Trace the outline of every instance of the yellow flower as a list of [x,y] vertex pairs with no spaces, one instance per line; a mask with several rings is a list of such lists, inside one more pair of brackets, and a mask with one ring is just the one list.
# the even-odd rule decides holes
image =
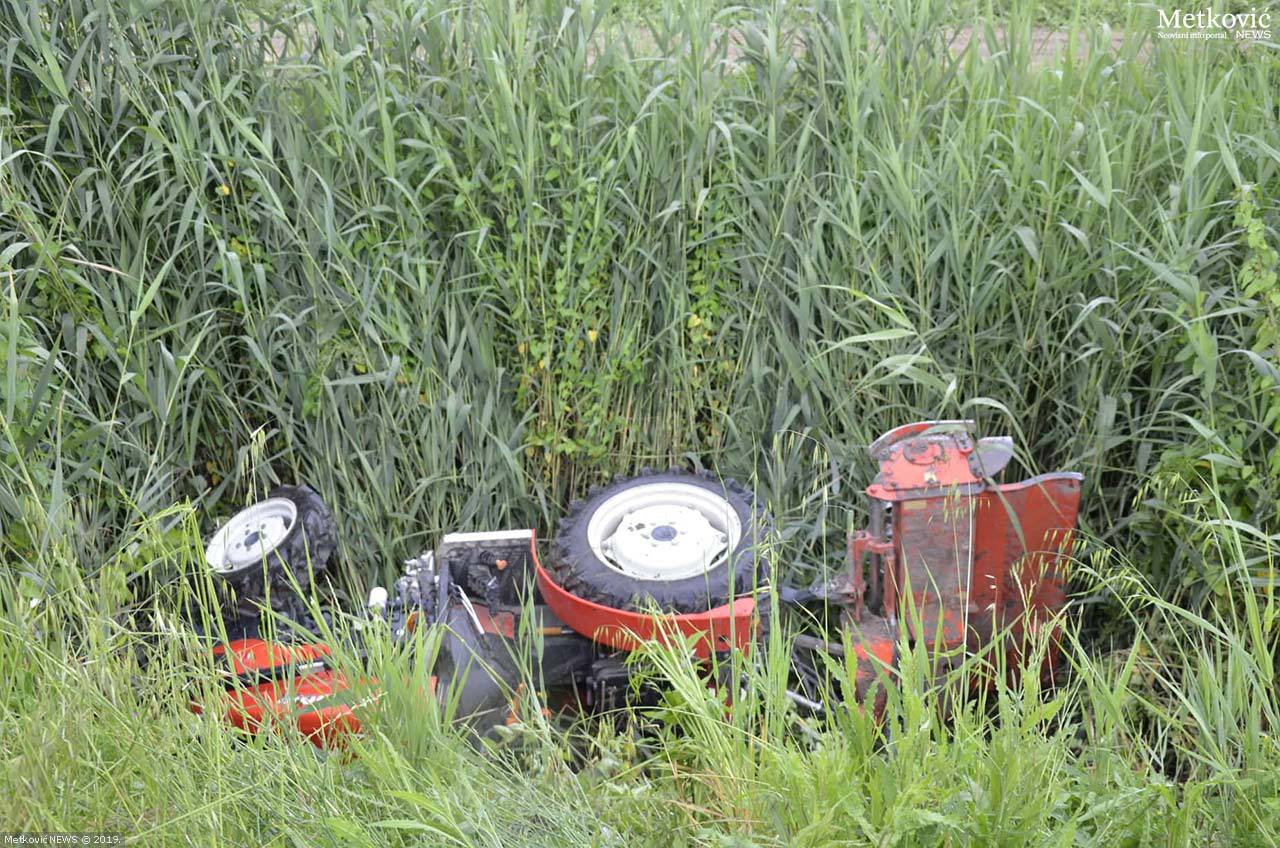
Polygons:
[[217,187],[217,192],[224,197],[229,195],[231,191],[230,187],[227,184],[223,183]]
[[694,313],[689,316],[688,323],[689,328],[695,328],[699,327],[702,323],[702,319],[695,313]]
[[522,356],[526,353],[527,348],[526,343],[520,342],[517,347],[518,354]]
[[587,332],[588,339],[590,343],[595,344],[598,338],[598,330],[592,329]]

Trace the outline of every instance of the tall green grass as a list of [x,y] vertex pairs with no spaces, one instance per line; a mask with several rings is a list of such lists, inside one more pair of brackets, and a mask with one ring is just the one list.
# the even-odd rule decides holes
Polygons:
[[[724,678],[739,685],[708,691],[704,674],[677,650],[655,648],[637,654],[636,669],[660,679],[668,692],[659,705],[633,715],[620,734],[608,720],[568,726],[541,718],[536,701],[520,711],[527,719],[484,743],[449,725],[447,711],[421,696],[422,656],[393,649],[386,634],[365,629],[369,668],[384,696],[363,737],[344,752],[320,754],[288,731],[247,739],[186,707],[192,699],[212,702],[210,658],[182,627],[162,620],[170,606],[160,600],[126,627],[100,610],[97,598],[128,563],[110,561],[96,581],[34,607],[17,601],[7,577],[0,626],[1,821],[15,829],[99,828],[129,834],[136,844],[409,845],[1101,845],[1274,845],[1280,797],[1274,597],[1246,595],[1243,604],[1204,617],[1163,601],[1129,563],[1096,557],[1081,565],[1083,581],[1121,598],[1137,637],[1104,651],[1082,643],[1069,615],[1063,649],[1072,673],[1060,687],[1043,689],[1038,674],[997,675],[991,691],[974,694],[964,680],[978,658],[945,673],[919,648],[904,643],[878,726],[872,713],[819,692],[834,712],[822,719],[796,714],[785,695],[787,632],[775,627],[761,657],[736,657]],[[1210,528],[1221,556],[1232,556],[1238,529]],[[853,671],[837,663],[829,669],[835,689]],[[68,620],[94,623],[74,639],[63,629]],[[338,666],[366,661],[338,650]],[[536,698],[537,683],[530,679],[524,697]],[[337,645],[350,623],[339,619]],[[148,664],[136,661],[144,641]]]
[[[1274,437],[1274,348],[1253,350],[1277,317],[1234,279],[1251,254],[1232,215],[1250,184],[1265,238],[1276,244],[1276,52],[1152,41],[1145,13],[1135,8],[1121,49],[1085,27],[1073,32],[1078,50],[1036,67],[1025,9],[990,33],[992,60],[946,50],[952,20],[943,4],[818,4],[812,10],[660,7],[642,25],[613,26],[604,5],[376,3],[293,6],[205,3],[123,7],[85,2],[5,4],[0,194],[5,300],[4,458],[0,494],[7,547],[26,562],[49,545],[68,545],[88,564],[119,541],[119,528],[184,498],[224,511],[277,479],[308,479],[335,503],[351,561],[396,562],[448,528],[550,521],[566,498],[597,478],[640,466],[692,462],[756,474],[796,537],[795,558],[813,560],[857,515],[868,440],[907,418],[966,415],[1017,436],[1023,466],[1084,471],[1088,527],[1140,554],[1157,507],[1133,509],[1142,486],[1172,449],[1254,479],[1235,496],[1253,524],[1275,528]],[[1193,552],[1177,551],[1179,570],[1200,568]]]
[[[1130,7],[1122,44],[1077,21],[1065,55],[1036,56],[1031,5],[1015,2],[1005,18],[958,19],[954,3],[865,2],[742,8],[666,3],[623,19],[594,3],[51,3],[0,1],[0,573],[5,591],[0,646],[6,825],[54,827],[114,822],[146,842],[567,844],[665,844],[990,843],[1275,843],[1275,569],[1280,288],[1276,282],[1280,62],[1273,48],[1153,40],[1154,10]],[[829,728],[795,729],[773,664],[729,722],[672,657],[650,660],[677,683],[660,748],[599,732],[584,770],[569,770],[562,737],[538,726],[519,733],[507,760],[480,758],[436,717],[405,710],[353,760],[321,759],[276,739],[241,745],[184,710],[191,659],[170,629],[146,671],[129,657],[195,565],[198,527],[280,481],[306,480],[324,493],[342,522],[342,562],[362,582],[431,544],[443,530],[552,524],[567,500],[593,482],[647,465],[695,463],[752,479],[780,524],[780,578],[802,583],[839,560],[843,530],[860,522],[869,440],[904,420],[967,415],[1017,438],[1020,470],[1077,469],[1087,476],[1083,522],[1099,553],[1099,579],[1081,582],[1089,639],[1071,647],[1076,681],[1060,693],[1014,688],[943,723],[922,670],[891,701],[887,743],[854,711]],[[963,24],[977,27],[967,53],[947,46]]]

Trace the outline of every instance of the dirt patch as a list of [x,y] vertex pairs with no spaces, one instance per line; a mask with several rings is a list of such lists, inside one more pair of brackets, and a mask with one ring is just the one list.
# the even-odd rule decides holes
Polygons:
[[[1070,32],[1048,27],[1036,27],[1031,31],[1029,51],[1033,67],[1044,67],[1057,63],[1069,50],[1076,59],[1085,59],[1091,50],[1093,39],[1087,34],[1078,34],[1073,43]],[[960,57],[971,48],[981,60],[994,58],[1007,50],[1008,39],[1002,26],[992,28],[990,41],[984,28],[965,26],[947,32],[948,46],[953,56]],[[748,38],[744,30],[736,28],[718,30],[715,40],[709,49],[713,52],[725,42],[725,60],[731,68],[736,69],[746,62]],[[628,35],[635,56],[639,58],[659,58],[663,53],[648,30],[632,30]],[[1110,52],[1117,52],[1125,41],[1123,32],[1110,30],[1108,39]],[[792,39],[792,52],[798,54],[803,49],[798,40]],[[868,46],[872,47],[876,41],[871,35]]]
[[[966,25],[948,33],[948,46],[953,56],[959,57],[972,47],[980,59],[991,59],[1005,52],[1007,40],[1003,27],[993,27],[994,42],[989,41],[984,30]],[[1048,27],[1037,27],[1032,30],[1030,51],[1032,66],[1042,67],[1054,64],[1072,48],[1073,42],[1068,32]],[[725,50],[725,60],[731,69],[738,69],[745,61],[747,38],[743,30],[735,28],[717,30],[716,40],[709,48],[714,51],[722,38],[729,40]],[[635,58],[660,58],[662,54],[656,41],[647,29],[633,29],[627,34]],[[284,57],[286,50],[285,36],[276,34],[270,40],[270,61],[277,61]],[[1075,39],[1073,54],[1078,59],[1086,58],[1090,49],[1090,37],[1081,34]],[[1112,29],[1108,38],[1111,52],[1119,51],[1124,42],[1124,33]],[[792,53],[799,53],[801,49],[799,42],[793,40]],[[603,44],[603,35],[597,38],[597,44]],[[590,57],[594,59],[595,50]]]
[[[1073,47],[1070,34],[1061,30],[1039,27],[1032,30],[1030,51],[1033,64],[1039,66],[1054,64]],[[953,55],[959,56],[972,45],[978,56],[985,59],[1004,49],[1000,45],[1006,42],[1005,34],[1002,28],[994,28],[996,48],[989,44],[984,33],[972,27],[964,27],[955,31],[951,37],[949,46]],[[1073,55],[1078,59],[1085,58],[1089,51],[1089,38],[1080,37],[1075,40]],[[1114,52],[1119,50],[1125,41],[1123,33],[1112,30],[1110,36],[1110,49]]]

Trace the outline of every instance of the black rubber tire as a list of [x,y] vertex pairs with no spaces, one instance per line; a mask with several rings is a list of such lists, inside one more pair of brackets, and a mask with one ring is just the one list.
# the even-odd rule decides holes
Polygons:
[[288,607],[296,594],[295,585],[304,592],[310,587],[312,578],[326,567],[337,545],[337,529],[334,516],[319,494],[308,485],[277,487],[268,493],[268,498],[286,498],[296,506],[297,518],[291,531],[278,546],[266,555],[267,567],[266,582],[262,567],[248,567],[238,572],[222,575],[235,589],[238,600],[253,602],[264,600],[268,582],[272,606],[278,608]]
[[[703,612],[729,602],[730,598],[748,595],[767,581],[768,570],[762,548],[770,525],[769,518],[750,491],[731,479],[721,480],[704,472],[695,473],[673,470],[664,472],[644,471],[637,477],[622,479],[606,487],[593,490],[585,501],[575,502],[557,528],[548,572],[561,587],[575,595],[612,608],[633,611],[645,611],[655,606],[661,612],[688,613]],[[737,513],[742,529],[742,537],[734,551],[714,569],[692,577],[673,581],[648,580],[624,575],[597,558],[587,539],[587,527],[592,515],[607,499],[626,489],[652,483],[683,483],[702,487],[726,498]]]

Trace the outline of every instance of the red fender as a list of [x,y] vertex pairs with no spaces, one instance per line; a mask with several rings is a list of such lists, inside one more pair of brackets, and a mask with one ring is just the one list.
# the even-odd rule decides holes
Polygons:
[[574,595],[557,584],[539,563],[537,567],[538,584],[547,606],[567,625],[580,634],[603,644],[622,650],[635,650],[641,642],[654,640],[669,645],[674,634],[685,637],[695,637],[693,648],[696,657],[708,659],[715,653],[735,647],[747,653],[759,630],[755,597],[743,597],[705,612],[659,616],[611,608]]

